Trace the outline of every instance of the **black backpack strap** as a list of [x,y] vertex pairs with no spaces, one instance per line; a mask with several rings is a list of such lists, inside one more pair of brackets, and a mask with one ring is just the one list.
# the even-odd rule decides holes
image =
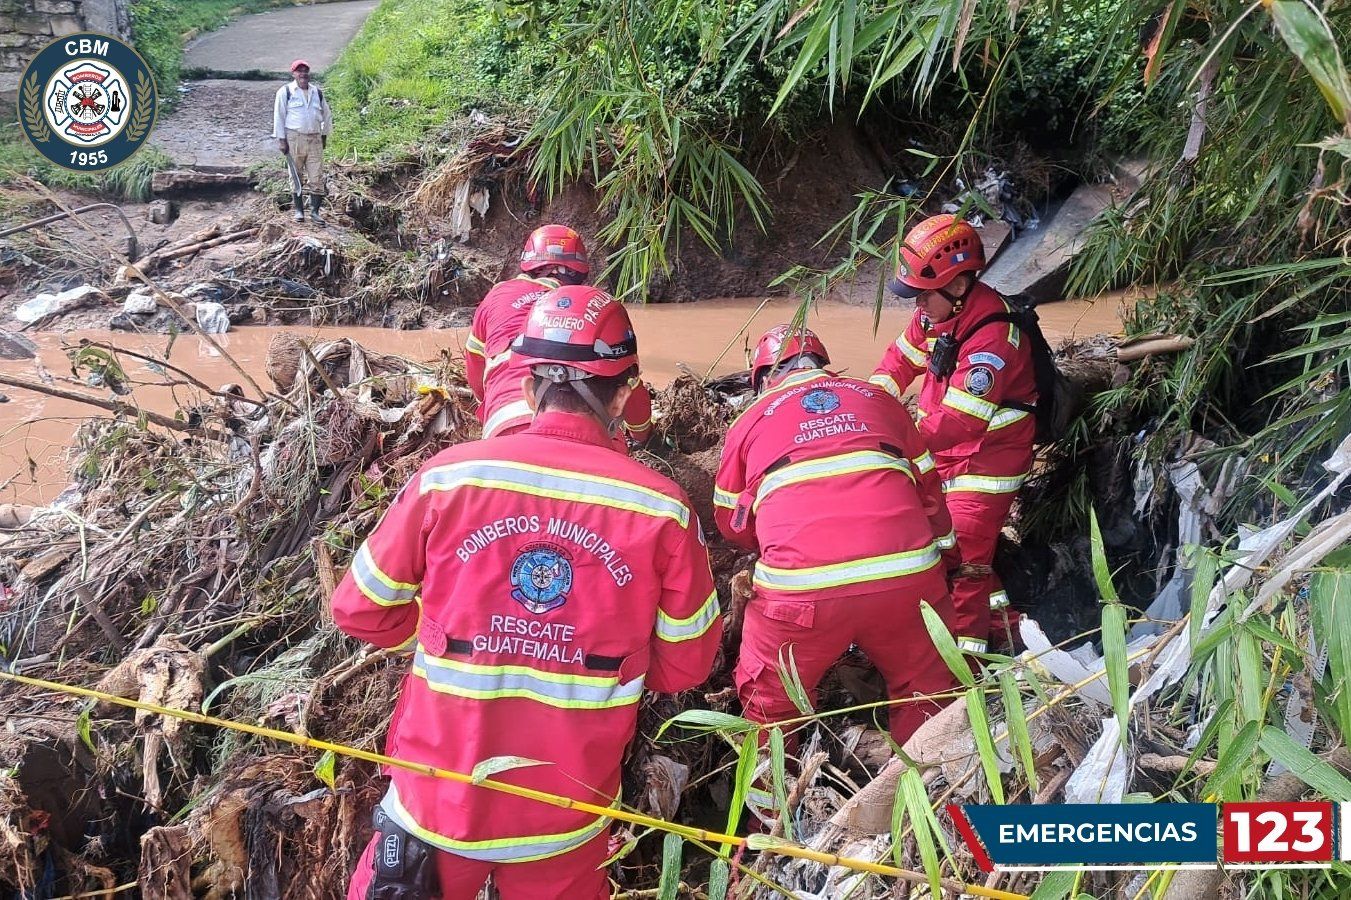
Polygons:
[[1000,323],[1007,323],[1022,327],[1024,320],[1020,313],[1010,312],[1001,312],[991,314],[981,319],[961,337],[956,339],[959,346],[983,328],[991,324]]

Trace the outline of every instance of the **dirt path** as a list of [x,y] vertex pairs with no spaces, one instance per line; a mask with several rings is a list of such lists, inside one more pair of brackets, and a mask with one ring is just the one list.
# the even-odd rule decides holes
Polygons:
[[[240,171],[277,153],[271,135],[271,108],[277,87],[287,79],[287,68],[295,57],[305,57],[317,74],[330,67],[376,5],[379,0],[354,0],[343,2],[308,5],[245,16],[223,28],[200,37],[185,49],[185,69],[204,70],[215,77],[183,83],[181,104],[158,124],[151,139],[173,159],[178,167],[206,171]],[[241,80],[228,76],[253,72],[277,73],[275,80]]]

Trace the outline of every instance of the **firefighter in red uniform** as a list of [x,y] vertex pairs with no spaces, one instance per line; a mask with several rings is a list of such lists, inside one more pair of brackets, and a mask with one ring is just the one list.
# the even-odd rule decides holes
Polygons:
[[[594,287],[567,285],[536,300],[527,325],[511,347],[527,371],[521,389],[536,414],[524,432],[453,446],[430,459],[404,488],[357,554],[332,600],[334,620],[344,632],[384,648],[411,648],[414,658],[389,729],[388,754],[464,773],[495,757],[522,757],[543,763],[498,773],[498,780],[594,803],[617,804],[623,751],[633,736],[643,689],[670,692],[694,688],[708,675],[722,633],[719,606],[700,525],[685,494],[673,481],[613,450],[610,442],[639,371],[635,338],[624,306]],[[395,768],[386,794],[376,812],[377,834],[357,865],[347,898],[472,900],[490,874],[503,900],[595,900],[608,895],[606,871],[608,819]]]
[[[918,604],[927,600],[946,622],[953,616],[944,570],[956,567],[955,543],[933,462],[900,403],[873,384],[825,371],[830,358],[816,334],[779,325],[759,339],[752,366],[752,383],[759,396],[735,421],[727,435],[714,488],[716,523],[730,541],[761,554],[753,574],[754,595],[747,605],[735,681],[746,717],[769,723],[798,715],[779,674],[779,663],[791,655],[801,682],[814,699],[816,686],[831,664],[854,643],[862,648],[885,679],[892,700],[947,691],[954,679],[926,634]],[[941,704],[931,701],[910,701],[890,706],[890,732],[902,744]]]
[[1032,464],[1037,392],[1030,344],[1015,325],[992,318],[1013,312],[1003,298],[976,278],[985,265],[983,246],[973,226],[951,215],[937,215],[918,224],[904,238],[897,271],[889,286],[894,293],[914,300],[917,308],[907,328],[887,351],[872,380],[898,397],[917,376],[924,375],[918,403],[919,431],[935,458],[965,566],[953,584],[957,639],[963,650],[980,653],[987,649],[987,636],[1008,642],[1016,615],[1008,612],[1008,597],[990,568],[1001,529]]
[[[495,285],[477,306],[466,348],[465,361],[467,382],[480,403],[478,414],[486,438],[522,431],[530,423],[531,413],[520,386],[527,367],[510,353],[510,345],[522,331],[535,302],[548,291],[560,286],[584,284],[590,271],[587,252],[580,236],[569,227],[553,224],[538,227],[528,238],[520,259],[521,275]],[[652,413],[650,393],[645,385],[636,386],[624,411],[625,430],[616,443],[622,446],[626,438],[639,447],[650,437]]]

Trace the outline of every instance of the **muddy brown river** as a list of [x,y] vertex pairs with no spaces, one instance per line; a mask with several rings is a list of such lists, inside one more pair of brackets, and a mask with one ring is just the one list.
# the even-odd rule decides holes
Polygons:
[[[797,305],[791,300],[734,299],[632,307],[646,379],[657,388],[665,385],[684,367],[698,374],[726,374],[746,368],[745,346],[771,325],[790,320]],[[0,387],[9,402],[0,406],[0,501],[35,504],[50,500],[68,484],[66,457],[74,430],[88,418],[108,415],[90,406],[19,389]],[[221,346],[265,387],[269,385],[263,370],[269,341],[277,330],[291,331],[315,342],[347,336],[370,349],[419,361],[434,359],[444,347],[462,353],[467,329],[407,331],[348,327],[246,327],[216,337]],[[832,355],[832,367],[849,374],[867,376],[909,317],[910,308],[884,308],[879,329],[874,335],[872,307],[825,303],[811,313],[808,326],[822,336]],[[109,391],[69,383],[70,365],[64,349],[86,338],[162,358],[170,339],[161,335],[130,335],[123,332],[77,331],[29,335],[40,347],[40,362],[60,386],[109,398]],[[1039,306],[1042,328],[1053,347],[1064,338],[1117,333],[1128,299],[1113,294],[1093,301],[1069,301]],[[239,380],[237,372],[203,340],[195,336],[178,336],[167,360],[214,387]],[[132,396],[120,398],[152,411],[171,413],[180,405],[200,402],[198,390],[155,383],[137,386]],[[32,378],[38,373],[32,360],[0,362],[0,372]],[[128,360],[128,375],[136,381],[157,382],[164,378]]]

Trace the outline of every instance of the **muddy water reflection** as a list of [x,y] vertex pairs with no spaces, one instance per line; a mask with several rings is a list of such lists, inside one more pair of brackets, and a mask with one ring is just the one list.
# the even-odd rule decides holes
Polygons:
[[[725,374],[745,368],[745,346],[766,328],[791,318],[796,305],[791,302],[740,299],[633,308],[646,379],[662,387],[684,367],[697,373]],[[71,437],[81,421],[104,414],[92,407],[23,390],[0,387],[10,402],[0,407],[0,501],[39,503],[52,499],[66,484],[66,458]],[[274,333],[286,329],[314,341],[348,336],[370,349],[421,361],[435,359],[443,348],[462,354],[467,329],[401,332],[374,328],[272,328],[252,327],[219,336],[218,341],[262,386],[271,387],[265,376],[266,349]],[[875,335],[872,308],[830,304],[811,312],[808,324],[826,340],[835,367],[858,376],[869,373],[910,315],[909,308],[885,308]],[[1044,329],[1053,346],[1063,337],[1117,332],[1124,302],[1118,296],[1095,301],[1049,304],[1039,309]],[[88,331],[31,336],[39,344],[41,365],[57,378],[71,373],[65,349],[85,337],[161,358],[169,341],[166,336],[144,336],[113,332]],[[231,365],[198,337],[179,336],[167,360],[213,386],[241,380]],[[130,377],[139,383],[130,399],[147,409],[170,414],[182,404],[201,403],[200,392],[190,387],[166,385],[164,376],[128,361]],[[39,371],[32,361],[0,361],[0,372],[32,378]],[[106,389],[84,388],[87,392],[109,397]]]

